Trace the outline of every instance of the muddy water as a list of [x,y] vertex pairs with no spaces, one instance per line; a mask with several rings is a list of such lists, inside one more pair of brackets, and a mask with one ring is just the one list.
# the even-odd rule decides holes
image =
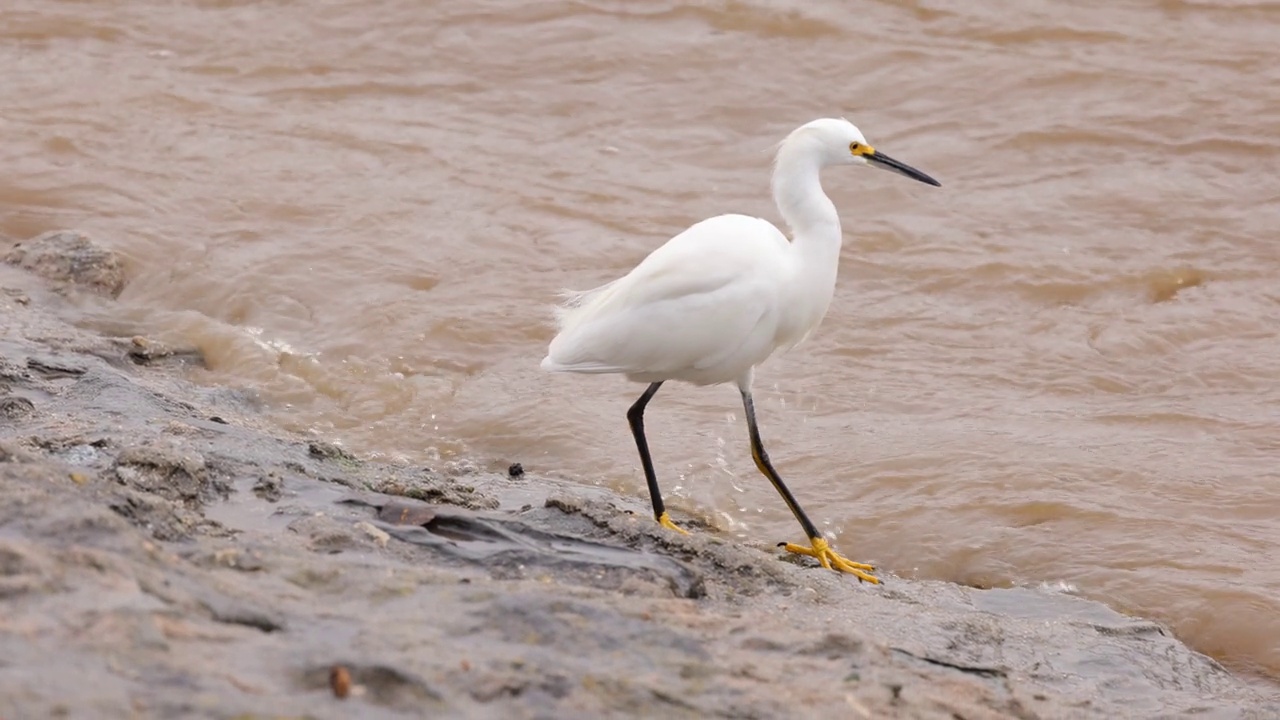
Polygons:
[[[11,0],[0,14],[0,232],[19,238],[67,225],[88,231],[127,255],[132,280],[116,307],[85,307],[86,323],[196,343],[211,362],[199,380],[255,388],[279,424],[338,440],[355,451],[416,463],[519,460],[529,469],[630,490],[644,508],[643,482],[622,413],[640,389],[620,379],[545,376],[536,368],[550,336],[547,307],[561,287],[586,288],[617,276],[690,222],[727,210],[777,217],[766,191],[770,147],[797,124],[822,115],[849,115],[879,148],[942,179],[942,190],[852,168],[829,171],[824,182],[844,217],[846,244],[835,302],[814,339],[758,372],[758,404],[771,452],[803,503],[848,554],[896,573],[990,585],[1052,585],[1169,623],[1188,643],[1257,678],[1280,678],[1280,256],[1280,67],[1274,62],[1280,8],[1246,0],[982,3],[594,2],[59,2]],[[667,387],[651,405],[651,439],[664,483],[678,511],[708,517],[726,532],[770,542],[798,537],[798,527],[750,462],[734,390]]]

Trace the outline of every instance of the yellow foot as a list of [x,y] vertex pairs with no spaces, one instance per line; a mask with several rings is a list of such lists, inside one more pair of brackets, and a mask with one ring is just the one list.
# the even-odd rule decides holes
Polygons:
[[785,550],[792,553],[810,556],[816,558],[821,564],[825,568],[852,574],[861,580],[880,585],[880,580],[866,571],[874,571],[873,566],[847,560],[831,549],[827,541],[823,537],[811,538],[812,547],[806,547],[790,543],[785,544]]
[[667,512],[664,511],[656,520],[664,527],[682,534],[688,535],[689,533],[675,524],[670,518]]

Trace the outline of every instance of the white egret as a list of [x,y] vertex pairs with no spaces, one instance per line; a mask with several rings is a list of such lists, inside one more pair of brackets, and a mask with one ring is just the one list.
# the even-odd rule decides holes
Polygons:
[[794,236],[791,241],[768,220],[736,214],[720,215],[695,224],[656,249],[626,276],[592,290],[571,294],[557,313],[558,330],[540,367],[553,372],[618,373],[649,386],[627,412],[648,485],[655,517],[663,526],[683,533],[665,510],[643,428],[643,410],[664,382],[672,379],[702,385],[736,382],[743,402],[753,461],[782,497],[808,537],[809,546],[786,543],[786,551],[815,557],[823,567],[846,572],[876,584],[870,565],[851,562],[835,552],[798,503],[772,465],[760,438],[751,391],[754,369],[776,351],[795,347],[819,325],[833,297],[842,242],[841,219],[820,185],[820,169],[834,165],[863,165],[886,169],[934,186],[941,186],[935,179],[872,148],[858,128],[845,119],[818,119],[791,132],[777,150],[772,177],[773,199]]

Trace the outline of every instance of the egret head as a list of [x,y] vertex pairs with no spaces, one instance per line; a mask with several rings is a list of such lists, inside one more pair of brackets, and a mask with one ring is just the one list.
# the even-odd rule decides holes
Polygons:
[[928,175],[888,156],[871,146],[858,128],[846,119],[825,118],[809,122],[792,133],[784,143],[802,143],[809,146],[812,152],[816,152],[824,165],[864,165],[892,171],[918,181],[935,186],[940,186],[939,182]]

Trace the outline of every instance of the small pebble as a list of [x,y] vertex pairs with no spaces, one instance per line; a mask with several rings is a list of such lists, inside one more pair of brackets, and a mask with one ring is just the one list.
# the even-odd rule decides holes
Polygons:
[[330,676],[330,685],[333,692],[334,696],[340,699],[344,699],[349,696],[351,688],[351,678],[349,670],[344,666],[336,665],[331,669]]
[[389,534],[366,521],[360,521],[354,524],[355,528],[360,530],[374,541],[380,548],[386,548],[390,538]]

